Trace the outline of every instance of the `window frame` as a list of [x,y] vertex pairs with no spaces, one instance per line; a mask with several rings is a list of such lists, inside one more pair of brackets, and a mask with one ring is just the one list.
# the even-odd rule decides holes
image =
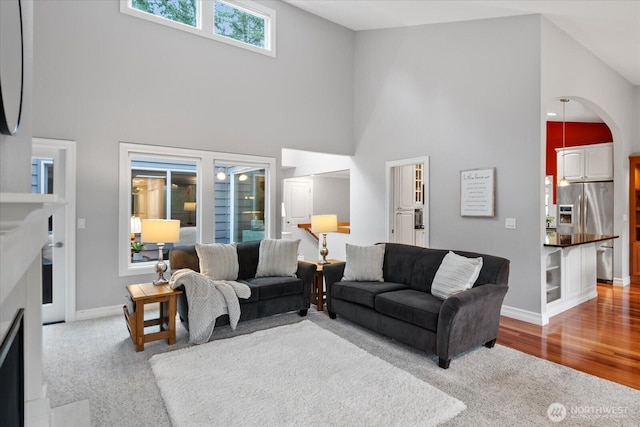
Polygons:
[[199,202],[196,207],[197,241],[201,243],[213,243],[215,228],[215,207],[214,203],[215,165],[222,162],[262,166],[265,170],[265,220],[268,224],[265,228],[265,238],[273,238],[276,234],[276,159],[271,157],[158,146],[119,142],[119,196],[118,257],[119,273],[120,277],[155,273],[156,261],[140,262],[132,263],[130,257],[130,237],[132,158],[140,158],[176,160],[196,163],[196,198]]
[[276,11],[256,2],[248,0],[220,0],[223,2],[243,11],[264,17],[265,21],[265,47],[263,48],[215,33],[214,21],[215,17],[215,0],[196,0],[196,23],[195,27],[133,8],[131,0],[120,0],[120,12],[124,14],[159,24],[224,43],[275,58],[276,54]]

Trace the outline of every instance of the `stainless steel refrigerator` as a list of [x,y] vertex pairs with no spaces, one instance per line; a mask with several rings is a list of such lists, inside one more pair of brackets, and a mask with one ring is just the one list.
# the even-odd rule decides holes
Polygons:
[[[603,181],[600,182],[573,183],[566,187],[557,187],[558,220],[557,225],[557,233],[565,234],[613,235],[613,222],[614,190],[613,181]],[[611,282],[613,278],[613,239],[596,243],[597,261],[597,280]]]

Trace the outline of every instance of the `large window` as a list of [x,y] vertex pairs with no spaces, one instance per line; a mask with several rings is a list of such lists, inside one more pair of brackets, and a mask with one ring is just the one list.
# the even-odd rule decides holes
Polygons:
[[121,0],[121,12],[140,18],[182,30],[275,57],[275,29],[276,11],[252,1],[227,0]]
[[160,147],[154,147],[122,143],[120,149],[120,241],[122,249],[119,262],[121,275],[142,274],[152,271],[158,256],[157,245],[141,241],[141,223],[143,219],[180,219],[180,240],[166,245],[163,257],[168,260],[168,253],[173,246],[214,242],[223,243],[259,240],[275,235],[275,212],[275,182],[270,176],[276,165],[273,158]]

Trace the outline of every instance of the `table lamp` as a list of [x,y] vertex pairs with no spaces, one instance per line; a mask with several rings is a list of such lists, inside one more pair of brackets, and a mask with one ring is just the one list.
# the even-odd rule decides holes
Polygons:
[[315,233],[321,233],[323,237],[322,248],[320,252],[322,259],[317,263],[321,265],[330,264],[330,262],[325,258],[328,254],[328,250],[326,244],[326,234],[329,232],[334,232],[338,230],[337,215],[333,214],[328,214],[326,215],[316,215],[312,216],[311,221],[311,230]]
[[193,224],[192,219],[192,213],[196,211],[196,202],[184,202],[184,211],[189,213],[189,220],[188,224]]
[[180,224],[180,220],[152,219],[142,219],[141,241],[147,243],[155,243],[158,247],[158,261],[156,265],[156,271],[159,277],[152,283],[155,285],[162,285],[168,283],[164,277],[164,273],[167,268],[163,258],[163,250],[164,244],[179,241]]
[[141,233],[141,219],[140,217],[132,216],[130,222],[130,227],[131,241],[135,241],[136,236],[134,235]]

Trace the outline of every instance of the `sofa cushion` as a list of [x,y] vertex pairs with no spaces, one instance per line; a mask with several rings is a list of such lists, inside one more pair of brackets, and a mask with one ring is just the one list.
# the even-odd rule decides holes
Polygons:
[[375,299],[375,310],[380,313],[415,325],[429,330],[435,332],[437,331],[438,320],[440,308],[443,302],[430,294],[412,289],[406,289],[378,294]]
[[259,296],[260,286],[257,285],[250,282],[251,279],[247,280],[238,280],[238,282],[245,284],[251,289],[251,294],[249,298],[247,299],[243,299],[239,298],[240,305],[241,304],[250,303],[255,302],[259,300]]
[[238,279],[246,279],[255,277],[259,256],[260,241],[251,241],[247,242],[238,242],[237,245],[238,258],[239,266]]
[[445,256],[435,275],[431,289],[432,294],[438,298],[445,299],[455,294],[471,288],[477,279],[483,264],[482,257],[470,258],[458,255],[450,250]]
[[227,244],[218,243],[208,244],[200,244],[196,243],[195,246],[199,261],[199,268],[201,273],[214,280],[230,280],[235,281],[238,277],[238,272],[239,268],[237,250],[235,243]]
[[383,267],[385,252],[385,245],[381,244],[370,246],[359,246],[346,244],[346,260],[344,273],[342,280],[347,281],[372,281],[383,282]]
[[408,287],[401,284],[387,282],[343,281],[333,283],[331,290],[332,298],[340,299],[369,307],[374,309],[375,296],[381,293],[404,289]]
[[414,266],[417,261],[423,252],[424,248],[403,244],[397,244],[387,243],[386,246],[384,262],[384,281],[399,283],[409,286],[411,285]]
[[291,276],[280,277],[270,276],[266,277],[247,279],[243,281],[249,285],[252,290],[252,297],[255,291],[258,299],[263,300],[285,296],[301,294],[304,286],[302,280],[296,277],[289,277]]
[[300,240],[269,239],[265,239],[260,242],[259,256],[256,274],[255,277],[284,276],[290,276],[295,277],[298,266],[297,262],[298,250]]

